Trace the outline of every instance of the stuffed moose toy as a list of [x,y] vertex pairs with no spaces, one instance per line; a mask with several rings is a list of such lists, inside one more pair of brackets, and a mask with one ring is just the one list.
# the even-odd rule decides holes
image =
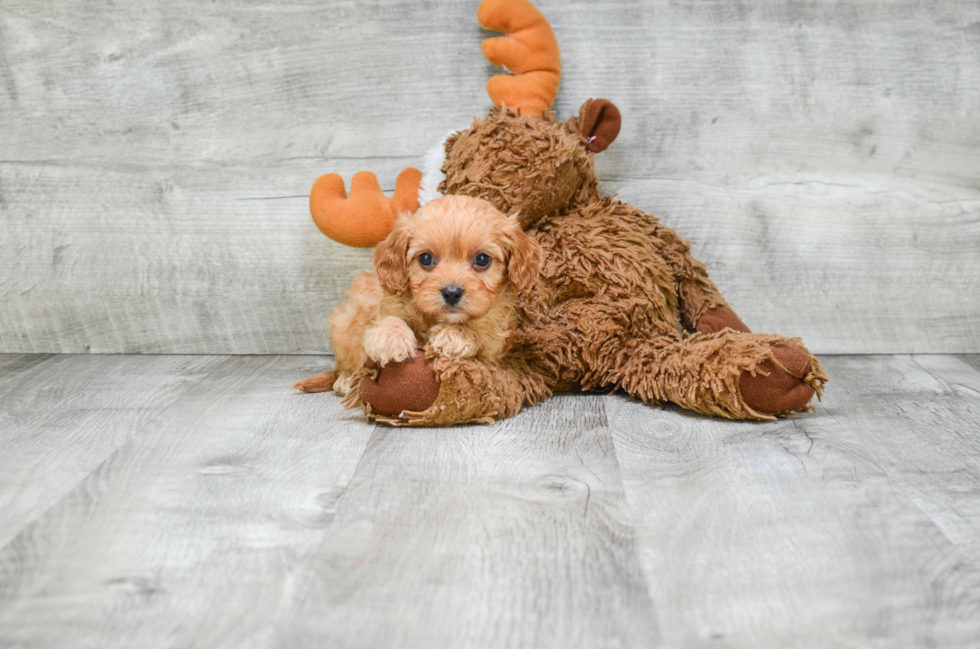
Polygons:
[[[380,367],[370,360],[348,396],[348,405],[361,405],[370,418],[396,425],[447,425],[469,422],[488,422],[509,417],[557,392],[620,389],[647,403],[671,402],[692,411],[734,419],[761,420],[808,410],[811,399],[821,393],[826,377],[819,362],[796,339],[750,332],[710,281],[704,265],[692,257],[689,244],[651,214],[601,194],[592,159],[611,144],[620,130],[620,111],[606,99],[587,100],[577,116],[558,122],[550,110],[562,76],[558,45],[548,21],[528,0],[484,0],[477,11],[480,25],[506,35],[483,41],[485,58],[511,73],[492,77],[486,85],[494,106],[487,115],[444,140],[425,174],[410,168],[399,174],[393,199],[385,197],[371,172],[359,172],[352,181],[350,198],[339,175],[329,174],[317,179],[309,198],[313,219],[323,233],[346,245],[374,247],[391,232],[396,215],[439,195],[459,194],[484,199],[505,214],[517,215],[523,228],[541,247],[544,255],[539,285],[516,298],[516,328],[510,349],[500,362],[442,356],[430,349],[419,350],[414,358]],[[297,389],[312,392],[330,389],[319,376],[297,383]]]

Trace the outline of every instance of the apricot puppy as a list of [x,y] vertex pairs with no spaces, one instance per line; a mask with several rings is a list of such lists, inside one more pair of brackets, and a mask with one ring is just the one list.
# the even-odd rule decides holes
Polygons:
[[539,277],[543,255],[538,244],[522,230],[516,217],[507,217],[485,200],[451,194],[431,201],[414,213],[400,214],[390,235],[376,248],[373,258],[376,274],[361,272],[346,294],[348,299],[333,312],[328,321],[337,369],[297,383],[294,387],[305,392],[333,391],[346,396],[358,371],[369,358],[381,366],[411,358],[421,346],[447,356],[477,357],[485,361],[496,361],[507,351],[514,325],[514,301],[517,293],[531,290]]

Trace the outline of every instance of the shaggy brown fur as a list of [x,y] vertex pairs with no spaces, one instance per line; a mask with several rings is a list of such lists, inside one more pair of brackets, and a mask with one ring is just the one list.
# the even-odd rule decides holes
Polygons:
[[550,113],[542,117],[515,114],[507,110],[493,109],[483,120],[475,119],[470,128],[452,136],[446,142],[447,157],[443,169],[447,179],[438,188],[445,194],[461,194],[483,198],[505,213],[517,214],[525,229],[547,214],[560,213],[574,198],[577,203],[584,203],[591,195],[598,195],[598,189],[592,166],[592,157],[569,130],[563,129]]
[[691,257],[689,244],[651,215],[600,193],[582,123],[585,106],[580,116],[560,123],[551,116],[533,117],[498,108],[447,142],[442,192],[484,198],[503,212],[518,215],[527,232],[541,245],[545,257],[539,286],[517,297],[517,326],[513,352],[500,362],[461,361],[427,353],[428,362],[441,382],[438,398],[425,412],[378,415],[368,403],[364,409],[379,420],[401,425],[442,425],[472,421],[490,421],[514,415],[525,404],[537,403],[553,392],[615,386],[644,401],[654,403],[668,401],[701,413],[739,419],[771,419],[772,415],[749,406],[741,394],[742,377],[784,369],[772,349],[791,348],[809,362],[800,381],[819,395],[826,377],[818,361],[807,353],[799,340],[726,328],[714,333],[698,333],[697,324],[707,312],[731,314],[734,324],[739,322],[708,277],[705,266]]

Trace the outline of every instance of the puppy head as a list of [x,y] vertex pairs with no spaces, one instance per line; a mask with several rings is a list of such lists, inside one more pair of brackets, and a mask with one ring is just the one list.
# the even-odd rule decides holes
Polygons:
[[374,254],[374,263],[380,283],[386,291],[397,296],[410,295],[417,309],[434,321],[459,324],[485,315],[510,285],[520,291],[528,291],[535,285],[541,270],[542,252],[537,243],[522,230],[517,219],[507,217],[486,201],[466,196],[450,195],[429,202],[414,213],[399,216],[389,237],[378,246]]

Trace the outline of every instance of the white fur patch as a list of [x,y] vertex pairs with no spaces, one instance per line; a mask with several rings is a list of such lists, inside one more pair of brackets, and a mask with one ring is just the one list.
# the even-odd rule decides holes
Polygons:
[[427,151],[423,163],[423,176],[420,187],[418,198],[420,207],[431,200],[443,196],[438,190],[439,184],[445,179],[445,175],[442,171],[442,167],[445,161],[445,143],[448,138],[463,129],[456,129],[449,132],[434,146]]

